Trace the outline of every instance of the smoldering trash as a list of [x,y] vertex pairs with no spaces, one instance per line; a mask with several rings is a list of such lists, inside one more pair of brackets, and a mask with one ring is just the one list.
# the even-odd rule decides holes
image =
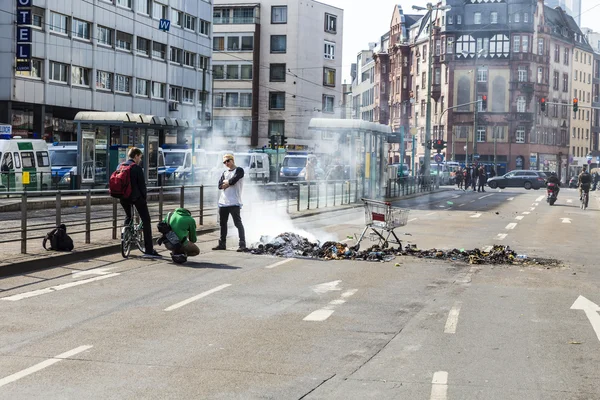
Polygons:
[[288,258],[306,258],[328,260],[359,260],[381,262],[393,261],[396,257],[409,256],[425,259],[433,259],[444,260],[474,264],[513,264],[526,265],[557,266],[561,265],[560,261],[554,259],[531,257],[520,255],[508,246],[502,245],[494,245],[488,252],[477,248],[472,250],[458,249],[445,250],[439,249],[420,249],[414,244],[407,245],[403,248],[399,246],[395,248],[391,247],[382,248],[378,244],[362,250],[346,243],[327,241],[322,244],[318,242],[311,242],[306,238],[294,233],[287,232],[274,237],[262,236],[259,242],[246,249],[248,253],[260,255],[270,255]]

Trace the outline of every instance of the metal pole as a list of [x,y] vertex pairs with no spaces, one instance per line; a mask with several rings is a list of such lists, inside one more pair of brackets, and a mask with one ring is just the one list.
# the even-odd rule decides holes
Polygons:
[[90,233],[91,227],[91,191],[89,188],[86,195],[86,226],[85,239],[85,243],[88,244],[91,242],[91,231]]
[[26,255],[27,251],[27,193],[25,188],[25,191],[21,197],[21,253]]
[[113,198],[112,204],[113,204],[112,233],[112,239],[115,240],[117,239],[117,199]]
[[59,190],[56,194],[56,212],[55,210],[56,215],[55,216],[56,224],[57,228],[61,223],[61,193]]
[[200,187],[200,201],[199,220],[199,225],[203,225],[203,221],[204,195],[204,187],[202,184]]
[[181,186],[180,191],[180,208],[184,208],[184,204],[185,186]]
[[431,155],[429,147],[427,145],[431,139],[431,98],[432,76],[433,40],[433,7],[430,2],[427,6],[429,13],[429,29],[428,60],[427,98],[426,111],[426,133],[425,138],[424,161],[424,174],[426,177],[430,176],[430,157]]
[[163,205],[164,197],[163,186],[160,186],[159,191],[159,221],[162,221],[163,219]]

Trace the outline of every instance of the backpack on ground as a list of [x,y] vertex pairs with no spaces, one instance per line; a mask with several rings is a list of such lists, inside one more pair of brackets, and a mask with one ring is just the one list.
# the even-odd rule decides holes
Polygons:
[[[74,247],[73,241],[71,237],[66,233],[66,225],[62,224],[51,231],[47,233],[43,240],[43,245],[44,249],[48,250],[63,251],[72,251]],[[50,248],[47,248],[47,244],[48,240],[50,243]]]
[[132,190],[131,183],[131,170],[134,164],[128,161],[128,162],[123,163],[114,171],[110,177],[109,182],[109,192],[112,197],[122,199],[128,199],[131,195]]
[[168,213],[166,221],[162,221],[158,223],[157,228],[160,233],[162,233],[162,237],[158,239],[157,244],[164,244],[167,249],[177,254],[182,253],[182,244],[177,235],[171,228],[170,221],[172,213]]

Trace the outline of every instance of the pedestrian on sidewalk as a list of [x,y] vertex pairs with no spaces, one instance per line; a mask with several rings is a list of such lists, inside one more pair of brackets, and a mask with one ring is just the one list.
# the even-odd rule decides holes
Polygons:
[[474,193],[476,190],[476,188],[479,175],[478,169],[476,165],[473,165],[472,170],[471,183]]
[[469,167],[467,166],[465,167],[464,176],[465,183],[464,185],[464,189],[465,191],[469,189],[471,182],[471,172]]
[[484,188],[487,181],[487,175],[484,167],[482,165],[479,169],[478,184],[478,192],[485,192]]
[[462,168],[459,167],[455,174],[455,177],[458,190],[462,190],[463,188],[463,182],[464,174]]
[[234,154],[225,154],[223,157],[223,163],[228,168],[223,173],[218,183],[218,187],[220,191],[218,202],[220,225],[220,239],[218,245],[212,250],[226,250],[227,225],[230,214],[238,231],[239,239],[239,247],[237,251],[246,251],[245,231],[241,219],[242,195],[244,172],[243,168],[235,166]]

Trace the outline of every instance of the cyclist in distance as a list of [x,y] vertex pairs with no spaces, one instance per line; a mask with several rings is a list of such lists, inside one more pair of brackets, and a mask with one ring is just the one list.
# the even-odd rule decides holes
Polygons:
[[591,176],[587,170],[587,165],[583,165],[582,168],[582,172],[579,174],[578,179],[578,184],[580,197],[580,201],[582,199],[582,195],[584,191],[589,197],[589,193],[591,185],[592,180]]
[[145,257],[161,257],[161,255],[154,250],[152,234],[151,221],[147,203],[147,191],[143,169],[139,165],[142,160],[142,152],[139,148],[133,147],[129,150],[127,164],[132,165],[130,175],[131,196],[126,199],[121,198],[120,203],[125,211],[126,215],[125,225],[129,225],[132,220],[132,206],[135,206],[143,225]]

